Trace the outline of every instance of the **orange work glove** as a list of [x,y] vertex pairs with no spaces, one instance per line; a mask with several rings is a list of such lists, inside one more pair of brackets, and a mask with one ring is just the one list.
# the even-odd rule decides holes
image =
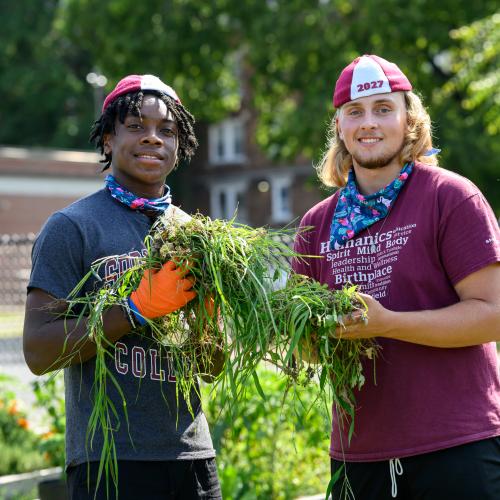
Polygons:
[[204,300],[204,305],[207,316],[211,319],[213,319],[217,315],[217,319],[220,323],[221,319],[220,308],[215,309],[215,300],[213,296],[211,295],[207,295]]
[[173,261],[169,261],[162,266],[159,270],[148,270],[144,275],[137,289],[129,295],[128,301],[130,308],[140,324],[144,325],[146,322],[145,318],[151,319],[164,316],[183,307],[196,296],[196,292],[192,290],[193,282],[191,278],[184,278],[189,269],[181,270],[177,268]]
[[204,302],[205,308],[210,318],[214,318],[215,308],[215,303],[214,299],[211,295],[206,297],[205,296]]

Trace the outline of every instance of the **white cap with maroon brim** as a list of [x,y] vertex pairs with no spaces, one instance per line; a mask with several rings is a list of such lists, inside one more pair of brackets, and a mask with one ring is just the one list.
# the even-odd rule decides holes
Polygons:
[[334,94],[334,107],[339,108],[346,103],[362,97],[370,96],[370,95],[412,90],[412,85],[397,65],[375,55],[364,55],[357,58],[348,65],[342,72],[336,83]]

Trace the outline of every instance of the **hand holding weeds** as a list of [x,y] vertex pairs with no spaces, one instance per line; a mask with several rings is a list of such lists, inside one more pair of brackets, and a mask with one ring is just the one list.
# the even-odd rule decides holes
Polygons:
[[183,307],[196,296],[195,292],[191,290],[193,283],[192,278],[185,277],[189,270],[186,266],[184,269],[176,267],[174,262],[168,261],[159,269],[147,269],[137,289],[131,293],[128,301],[138,320],[142,324],[146,323],[144,318],[152,319],[169,314]]
[[376,299],[369,295],[357,292],[357,296],[366,306],[366,310],[357,309],[348,314],[339,317],[339,321],[335,329],[334,335],[336,338],[348,340],[361,339],[367,339],[384,336],[386,330],[389,323],[388,315],[392,313],[382,306]]

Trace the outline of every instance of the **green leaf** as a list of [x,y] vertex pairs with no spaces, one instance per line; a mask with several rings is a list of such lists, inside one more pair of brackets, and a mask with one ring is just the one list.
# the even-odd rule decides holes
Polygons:
[[254,382],[256,388],[258,393],[265,402],[267,399],[263,390],[260,383],[259,378],[256,372],[254,371],[252,371],[252,375]]

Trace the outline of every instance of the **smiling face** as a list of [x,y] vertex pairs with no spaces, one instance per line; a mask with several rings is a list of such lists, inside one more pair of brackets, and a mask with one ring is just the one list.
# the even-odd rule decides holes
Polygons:
[[354,166],[369,169],[376,169],[386,167],[401,167],[398,154],[402,151],[407,124],[406,119],[406,107],[403,92],[390,93],[374,95],[357,99],[347,103],[341,108],[337,121],[337,130],[339,137],[344,143],[346,148],[352,157]]
[[115,133],[106,134],[104,138],[104,151],[112,153],[112,161],[111,166],[113,175],[120,184],[137,195],[150,198],[162,196],[166,177],[174,168],[177,160],[178,132],[176,121],[164,102],[154,95],[145,95],[143,101],[141,109],[141,117],[128,113],[123,124],[116,118]]

